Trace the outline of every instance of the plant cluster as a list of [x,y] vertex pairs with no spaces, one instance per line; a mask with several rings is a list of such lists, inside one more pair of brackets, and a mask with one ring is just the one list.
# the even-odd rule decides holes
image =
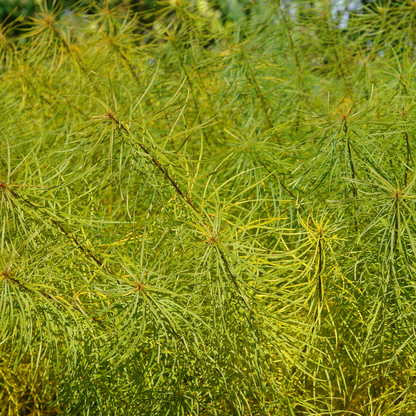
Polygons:
[[415,326],[416,288],[415,122],[416,2],[374,2],[349,15],[347,26],[339,23],[346,13],[334,13],[332,2],[259,0],[250,4],[249,18],[227,26],[215,19],[216,9],[208,0],[171,0],[160,2],[156,20],[143,31],[137,30],[139,19],[123,7],[91,6],[66,12],[57,5],[42,8],[23,37],[9,38],[11,26],[3,23],[0,34],[0,414],[20,414],[107,415],[414,415],[416,410]]
[[[137,0],[133,2],[129,0],[60,0],[60,6],[64,9],[66,13],[71,13],[74,8],[76,10],[83,6],[87,6],[84,12],[90,13],[93,9],[92,5],[105,6],[111,8],[118,7],[128,9],[131,14],[140,13],[140,20],[135,23],[153,21],[157,15],[158,10],[166,5],[157,1],[151,0]],[[52,7],[56,4],[56,0],[9,0],[6,2],[0,2],[0,24],[9,21],[14,21],[13,30],[15,36],[22,32],[30,26],[29,21],[45,7]],[[245,7],[249,4],[250,0],[211,0],[209,5],[219,12],[215,15],[215,20],[221,20],[224,24],[228,21],[235,21],[245,17],[249,9]],[[208,4],[207,1],[198,1],[199,9],[206,9]]]

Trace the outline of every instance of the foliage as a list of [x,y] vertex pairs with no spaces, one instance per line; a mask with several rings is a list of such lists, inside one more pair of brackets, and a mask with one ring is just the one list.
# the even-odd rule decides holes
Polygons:
[[0,126],[0,407],[2,414],[133,415],[414,415],[416,407],[415,382],[415,188],[415,39],[416,1],[372,4],[351,14],[347,27],[339,26],[340,14],[331,13],[332,3],[261,0],[250,5],[250,17],[231,25],[215,18],[216,4],[202,1],[170,0],[159,3],[156,20],[143,31],[138,31],[139,17],[122,6],[111,8],[97,4],[65,13],[61,7],[43,7],[23,37],[9,38],[11,26],[7,22],[1,26]]
[[[38,13],[42,11],[42,5],[52,9],[58,2],[56,0],[9,0],[6,2],[0,2],[0,24],[10,20],[14,21],[14,32],[18,33],[24,31],[28,26],[28,22]],[[61,0],[59,3],[65,13],[71,13],[73,9],[78,9],[82,6],[86,7],[85,12],[91,11],[93,5],[106,6],[110,8],[119,7],[123,7],[130,10],[131,13],[138,13],[141,17],[141,23],[145,23],[149,18],[153,21],[153,13],[157,11],[160,7],[160,2],[152,0],[139,0],[131,2],[130,0]],[[215,18],[216,20],[231,21],[236,21],[246,17],[250,0],[221,0],[211,1],[210,6],[206,0],[198,0],[199,8],[202,13],[213,6],[214,9],[219,11]],[[147,19],[143,19],[143,12],[147,13]]]

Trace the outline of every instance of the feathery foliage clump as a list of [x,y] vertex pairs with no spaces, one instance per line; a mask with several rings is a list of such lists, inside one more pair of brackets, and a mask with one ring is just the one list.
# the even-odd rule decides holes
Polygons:
[[351,14],[345,26],[345,14],[335,14],[331,2],[260,0],[251,4],[246,18],[232,25],[222,20],[213,2],[176,0],[161,2],[153,23],[144,29],[140,18],[124,7],[93,6],[64,11],[57,3],[32,19],[30,29],[18,39],[9,38],[10,24],[1,26],[0,125],[0,414],[141,415],[414,415],[416,410],[415,365],[416,251],[415,226],[415,45],[416,2],[375,2]]

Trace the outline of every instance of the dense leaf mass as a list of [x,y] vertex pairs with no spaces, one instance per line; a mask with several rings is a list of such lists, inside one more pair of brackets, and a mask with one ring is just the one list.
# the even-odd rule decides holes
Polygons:
[[124,6],[69,9],[43,7],[23,36],[10,39],[7,21],[0,30],[0,413],[4,415],[266,415],[414,415],[416,410],[415,364],[416,252],[415,90],[416,1],[373,2],[349,15],[334,12],[332,2],[261,0],[251,3],[245,18],[234,23],[221,18],[215,5],[205,1],[170,0],[161,3],[153,24],[146,26]]

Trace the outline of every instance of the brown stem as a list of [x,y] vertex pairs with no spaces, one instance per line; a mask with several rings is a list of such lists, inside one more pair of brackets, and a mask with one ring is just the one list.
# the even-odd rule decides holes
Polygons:
[[[103,262],[96,257],[89,249],[85,247],[73,236],[69,234],[59,222],[51,218],[50,221],[65,235],[74,242],[77,247],[84,253],[94,260],[97,265],[102,266]],[[42,210],[31,202],[19,194],[14,191],[10,192],[17,198],[21,199],[24,203],[42,214],[44,214]]]
[[[185,202],[197,213],[199,213],[197,209],[194,205],[191,199],[186,196],[182,191],[179,186],[175,181],[169,174],[167,170],[160,163],[149,151],[143,144],[137,141],[135,137],[133,137],[140,148],[145,154],[149,156],[152,162],[159,170],[170,183]],[[112,118],[118,125],[129,137],[132,137],[130,130],[120,122]]]
[[[9,275],[11,274],[3,274],[4,278],[7,280],[9,280],[15,284],[18,285],[29,292],[36,295],[40,295],[47,299],[51,300],[57,303],[58,303],[58,305],[62,306],[60,302],[53,296],[49,294],[42,291],[40,291],[34,290],[29,287],[22,281],[14,278]],[[99,319],[93,316],[89,316],[85,314],[85,310],[84,312],[76,308],[71,305],[72,310],[76,311],[84,316],[87,316],[97,322],[102,323],[102,320]]]

